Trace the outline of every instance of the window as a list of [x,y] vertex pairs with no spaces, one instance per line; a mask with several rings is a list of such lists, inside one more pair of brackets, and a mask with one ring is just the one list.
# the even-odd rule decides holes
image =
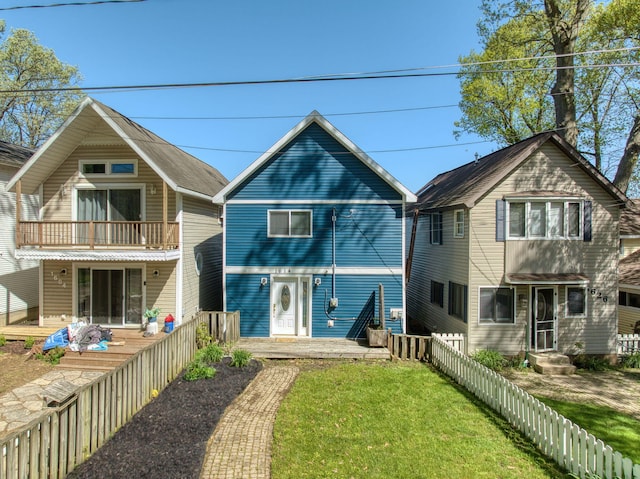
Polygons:
[[112,177],[126,177],[137,176],[137,160],[105,160],[103,161],[79,160],[79,170],[82,175],[91,177],[92,176],[97,176],[108,175]]
[[430,244],[442,244],[442,213],[438,212],[439,213],[432,213],[430,216],[431,219],[430,224]]
[[464,238],[464,210],[454,210],[454,237],[459,238]]
[[442,308],[444,304],[444,284],[431,280],[431,298],[430,300],[432,304],[436,304]]
[[514,302],[514,291],[510,288],[480,288],[479,297],[479,322],[483,324],[493,324],[497,323],[512,324],[515,322]]
[[312,212],[309,210],[270,210],[268,213],[268,237],[312,237]]
[[552,200],[548,201],[534,200],[527,201],[508,201],[507,231],[509,239],[561,239],[578,239],[582,236],[583,213],[583,203],[578,201],[572,201]]
[[566,287],[566,317],[578,317],[586,315],[586,289],[583,287]]
[[466,310],[466,304],[467,288],[465,285],[449,282],[449,299],[448,310],[449,314],[466,322],[467,321]]
[[640,308],[640,294],[632,293],[623,291],[619,291],[619,305],[637,308]]

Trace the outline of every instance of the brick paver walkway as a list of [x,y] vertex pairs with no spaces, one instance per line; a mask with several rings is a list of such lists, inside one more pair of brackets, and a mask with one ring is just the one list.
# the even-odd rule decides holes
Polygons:
[[295,380],[299,371],[296,366],[275,366],[263,369],[239,397],[228,407],[208,442],[206,455],[201,472],[201,479],[270,479],[271,450],[273,425],[278,407]]

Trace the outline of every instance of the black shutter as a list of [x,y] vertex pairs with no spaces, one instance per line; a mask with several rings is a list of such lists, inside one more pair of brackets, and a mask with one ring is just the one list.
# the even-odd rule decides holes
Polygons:
[[506,202],[503,200],[496,200],[496,241],[501,242],[505,241],[505,224]]
[[463,289],[464,293],[463,294],[463,320],[466,324],[468,321],[468,310],[467,306],[468,300],[468,286],[464,284]]
[[452,283],[450,280],[448,283],[448,314],[451,315],[453,310],[452,307],[452,301],[453,297],[452,290]]
[[590,242],[592,239],[592,201],[584,201],[583,208],[583,240],[586,242]]
[[438,216],[438,224],[440,232],[440,239],[439,244],[443,244],[444,231],[443,230],[443,214],[441,211]]

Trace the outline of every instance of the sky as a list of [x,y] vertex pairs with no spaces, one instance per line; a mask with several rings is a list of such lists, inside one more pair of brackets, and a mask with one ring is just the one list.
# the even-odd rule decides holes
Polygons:
[[[9,7],[62,3],[66,0],[0,0],[0,15],[8,29],[22,28],[32,31],[42,45],[53,50],[60,61],[77,66],[83,78],[80,87],[228,82],[299,78],[321,75],[427,68],[420,73],[455,73],[456,68],[430,68],[456,65],[460,56],[479,49],[476,24],[480,16],[479,0],[321,0],[146,0],[141,2],[43,8],[5,9]],[[93,97],[214,167],[231,180],[273,145],[313,109],[325,116],[333,125],[413,193],[438,174],[495,151],[498,146],[473,135],[454,136],[454,122],[460,118],[459,82],[454,74],[412,78],[160,89],[90,93]]]

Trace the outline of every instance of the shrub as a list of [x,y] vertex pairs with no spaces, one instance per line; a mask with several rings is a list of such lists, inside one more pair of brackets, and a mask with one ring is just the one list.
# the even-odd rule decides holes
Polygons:
[[640,352],[637,352],[624,358],[622,362],[622,365],[627,368],[639,368],[640,370]]
[[0,346],[4,346],[6,344],[7,340],[5,336],[4,335],[0,335]]
[[212,367],[211,367],[200,361],[192,361],[187,367],[183,378],[187,381],[193,381],[203,379],[208,379],[213,378],[217,371]]
[[588,355],[582,354],[576,355],[573,360],[573,364],[580,369],[594,371],[603,371],[609,369],[611,365],[608,360],[599,357]]
[[30,336],[26,338],[24,342],[24,348],[26,349],[32,349],[35,343],[35,339],[32,337]]
[[51,363],[49,364],[55,365],[59,364],[60,360],[65,354],[65,349],[61,347],[57,346],[56,347],[44,353],[40,353],[36,354],[36,358]]
[[504,356],[500,353],[496,351],[488,349],[476,351],[472,356],[473,359],[486,367],[495,371],[499,371],[507,365],[507,361]]
[[215,344],[210,344],[202,349],[196,352],[195,359],[205,363],[216,363],[221,361],[224,355],[224,351],[219,345]]
[[196,329],[196,345],[198,349],[202,349],[206,347],[212,343],[213,339],[209,332],[207,323],[200,323]]
[[251,353],[245,350],[241,349],[237,349],[232,351],[231,355],[232,359],[230,365],[234,367],[243,367],[248,365],[252,357]]

